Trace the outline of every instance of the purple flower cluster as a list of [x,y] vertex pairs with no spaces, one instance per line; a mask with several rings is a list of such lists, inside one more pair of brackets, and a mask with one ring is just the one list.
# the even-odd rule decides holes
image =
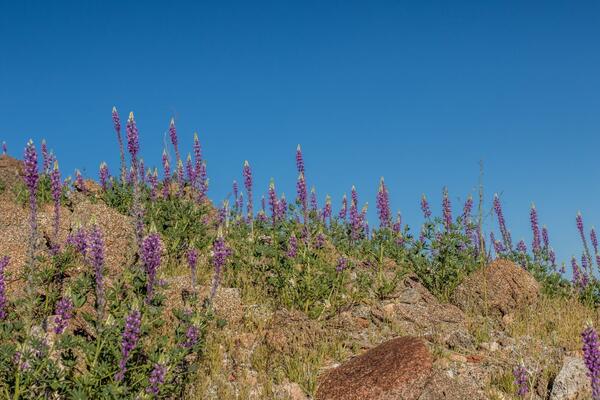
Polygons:
[[51,192],[53,200],[54,208],[53,235],[53,240],[54,242],[52,246],[53,251],[56,255],[59,249],[58,238],[60,223],[60,207],[61,201],[62,187],[59,167],[57,161],[54,161],[54,165],[51,174],[50,174]]
[[453,220],[452,216],[451,205],[447,188],[444,188],[443,193],[442,207],[443,211],[443,217],[445,228],[448,233],[451,229]]
[[[306,216],[307,208],[307,188],[305,178],[303,173],[301,172],[298,177],[296,188],[297,190],[297,196],[296,201],[301,205],[303,214]],[[306,223],[306,217],[305,220]]]
[[297,170],[299,174],[304,174],[305,170],[304,162],[301,148],[300,144],[297,145],[296,154],[296,162]]
[[517,396],[524,398],[529,391],[527,375],[528,373],[526,368],[522,363],[513,369],[514,383],[517,387]]
[[117,111],[116,107],[113,107],[112,112],[113,123],[115,131],[117,135],[120,153],[121,173],[121,183],[124,184],[126,180],[126,164],[125,159],[123,142],[121,134],[121,125],[120,118]]
[[178,138],[175,123],[174,118],[171,118],[169,126],[169,135],[176,154],[176,160],[178,164],[181,159],[180,156],[178,145]]
[[37,197],[36,199],[39,178],[38,169],[38,162],[36,150],[32,140],[29,140],[25,149],[24,156],[24,181],[29,193],[30,221],[30,227],[31,231],[30,238],[30,257],[33,258],[35,252],[37,235]]
[[390,227],[391,221],[391,214],[389,202],[389,196],[387,188],[384,181],[384,177],[381,177],[378,191],[376,199],[376,205],[380,222],[380,228],[386,228]]
[[593,400],[600,400],[600,342],[597,331],[590,325],[588,325],[581,334],[583,345],[583,349],[584,361],[588,370],[588,376],[590,379],[592,390],[592,396]]
[[169,197],[170,193],[170,185],[171,173],[169,159],[168,161],[168,156],[166,150],[163,150],[162,157],[162,164],[164,173],[163,184],[163,196],[166,200]]
[[74,184],[75,189],[85,194],[86,190],[85,182],[81,173],[78,169],[76,169],[75,174],[76,176]]
[[165,365],[161,363],[155,363],[149,379],[149,385],[146,389],[146,392],[155,396],[158,396],[160,386],[164,383],[166,375],[167,370]]
[[99,171],[100,185],[105,192],[108,188],[108,184],[110,177],[110,175],[107,164],[105,162],[101,162],[99,169]]
[[290,258],[295,258],[297,255],[297,247],[298,245],[296,236],[293,233],[289,238],[288,242],[287,251],[287,257]]
[[192,347],[197,343],[199,339],[200,331],[198,327],[192,324],[187,328],[185,337],[186,336],[185,340],[182,344],[182,348],[183,347],[188,349]]
[[42,173],[44,174],[48,173],[50,168],[51,162],[51,157],[48,151],[47,145],[45,139],[43,139],[41,143],[42,165]]
[[277,194],[275,189],[275,185],[273,180],[271,180],[268,191],[269,203],[272,219],[273,224],[277,223],[278,218],[279,210]]
[[323,223],[326,223],[327,219],[331,219],[332,214],[332,210],[331,197],[327,194],[325,201],[325,203],[322,214]]
[[341,272],[348,268],[348,259],[344,257],[339,257],[338,260],[336,267],[336,271],[339,272]]
[[0,260],[0,320],[5,319],[7,315],[7,311],[6,309],[8,304],[6,294],[6,287],[5,276],[4,272],[9,262],[9,256],[3,256]]
[[317,212],[318,208],[318,203],[317,199],[316,190],[314,186],[312,188],[311,186],[310,197],[310,210],[313,212]]
[[315,238],[315,242],[314,244],[315,248],[320,249],[322,249],[325,243],[325,237],[323,233],[319,232],[316,236]]
[[129,117],[126,124],[126,132],[129,154],[130,152],[132,166],[134,173],[133,175],[134,179],[134,185],[137,178],[138,159],[137,159],[139,151],[139,135],[134,116],[133,112],[130,112]]
[[136,346],[140,336],[141,330],[140,331],[141,323],[141,314],[139,310],[134,310],[126,318],[124,330],[122,337],[121,350],[121,359],[119,363],[119,371],[114,378],[118,382],[123,381],[126,370],[127,370],[126,365],[132,351]]
[[423,213],[425,219],[426,219],[430,218],[432,214],[430,208],[429,204],[425,195],[426,194],[423,194],[421,200],[421,209]]
[[499,226],[502,236],[504,244],[506,250],[512,250],[513,246],[512,245],[512,241],[510,233],[507,228],[506,225],[503,212],[499,198],[495,193],[493,203],[494,210],[497,216]]
[[94,271],[95,281],[96,303],[96,307],[99,320],[102,320],[105,302],[104,289],[104,265],[105,261],[104,252],[104,241],[100,230],[95,224],[89,232],[87,248],[88,246],[88,257]]
[[176,173],[177,171],[178,192],[178,196],[182,196],[184,192],[185,181],[184,174],[184,170],[183,163],[181,159],[180,158],[177,162],[177,168]]
[[357,192],[355,187],[353,185],[351,193],[350,216],[351,239],[355,241],[359,239],[364,229],[362,216],[358,211],[358,197]]
[[464,232],[466,236],[470,238],[472,235],[472,228],[471,213],[473,205],[473,199],[471,195],[469,195],[463,207],[462,221],[464,225]]
[[532,248],[533,253],[537,255],[541,248],[541,243],[539,226],[538,219],[537,211],[535,205],[536,204],[532,204],[530,212],[530,220],[532,232],[533,233]]
[[188,155],[186,159],[186,163],[185,167],[188,181],[193,189],[195,188],[196,176],[196,170],[194,167],[192,160],[191,154],[188,153]]
[[150,198],[152,201],[156,200],[157,196],[158,188],[158,171],[156,168],[150,173],[149,174],[148,179],[150,186]]
[[342,200],[342,206],[339,212],[339,214],[338,216],[340,220],[346,220],[347,212],[348,205],[347,198],[346,194],[344,194]]
[[222,234],[219,234],[213,244],[213,249],[212,262],[214,269],[214,275],[210,298],[213,299],[216,294],[217,289],[220,282],[223,267],[225,266],[228,257],[231,253],[231,249],[227,246],[223,237]]
[[5,157],[7,154],[7,144],[4,140],[2,143],[2,152]]
[[279,200],[278,202],[277,219],[281,221],[282,220],[284,220],[287,216],[287,203],[285,195],[285,193],[282,193],[282,195]]
[[68,324],[68,322],[72,317],[73,303],[71,299],[67,297],[63,297],[56,303],[55,316],[56,314],[54,332],[57,334],[62,334]]
[[590,261],[590,265],[592,260],[591,256],[587,242],[586,236],[584,230],[584,225],[582,216],[580,212],[578,212],[576,218],[576,225],[580,235],[583,244],[585,255]]
[[253,184],[252,173],[248,160],[244,162],[243,171],[244,184],[248,196],[247,205],[248,220],[252,221],[253,215],[253,203],[252,188]]
[[141,257],[145,268],[147,280],[146,284],[147,288],[147,294],[146,301],[149,302],[152,300],[157,268],[160,266],[161,260],[162,242],[161,244],[160,236],[156,233],[152,233],[143,240],[141,248]]

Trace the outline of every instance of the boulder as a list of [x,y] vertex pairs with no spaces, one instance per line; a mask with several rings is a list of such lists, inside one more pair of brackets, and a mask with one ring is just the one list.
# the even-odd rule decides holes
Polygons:
[[3,187],[5,192],[10,192],[22,182],[23,182],[23,165],[22,161],[13,158],[5,155],[0,155],[0,186]]
[[316,395],[316,400],[394,400],[398,399],[411,400],[418,400],[432,372],[432,356],[422,339],[408,336],[393,339],[367,351],[361,355],[351,359],[336,368],[330,370],[321,377]]
[[432,375],[422,393],[418,399],[423,400],[485,400],[488,398],[483,390],[476,385],[476,380],[464,377],[458,376],[451,370],[446,370],[436,369]]
[[575,357],[566,357],[564,361],[561,369],[555,379],[550,396],[550,400],[576,400],[589,399],[592,397],[590,381],[587,375],[587,368],[581,358]]
[[539,298],[539,285],[533,276],[524,269],[511,261],[498,259],[467,277],[455,290],[452,296],[452,302],[464,311],[470,311],[499,318],[512,313],[516,310],[532,304]]

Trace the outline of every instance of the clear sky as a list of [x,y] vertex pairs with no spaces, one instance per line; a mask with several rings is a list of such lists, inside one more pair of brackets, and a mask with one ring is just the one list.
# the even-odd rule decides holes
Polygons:
[[549,227],[551,241],[561,260],[581,252],[574,221],[576,212],[581,209],[588,228],[599,222],[600,168],[600,2],[466,1],[415,2],[389,1],[157,2],[103,1],[1,1],[0,6],[0,139],[8,143],[9,153],[20,156],[27,139],[46,140],[55,151],[65,174],[79,168],[95,178],[100,161],[107,161],[114,174],[118,166],[118,150],[109,112],[115,104],[124,118],[133,109],[140,130],[142,153],[147,165],[159,165],[165,130],[174,115],[186,154],[191,147],[193,130],[198,130],[208,164],[211,197],[219,202],[229,192],[232,179],[240,179],[243,161],[248,158],[254,170],[257,195],[266,191],[270,176],[292,198],[296,176],[294,158],[296,143],[302,144],[306,160],[308,184],[316,186],[321,202],[329,192],[337,209],[342,195],[355,183],[362,201],[369,201],[372,225],[379,176],[385,176],[393,205],[413,228],[422,222],[418,201],[424,191],[438,211],[442,188],[448,186],[455,208],[461,207],[467,194],[476,192],[480,159],[484,162],[484,182],[488,207],[494,192],[501,192],[513,238],[531,240],[528,218],[529,203],[536,202],[541,222]]

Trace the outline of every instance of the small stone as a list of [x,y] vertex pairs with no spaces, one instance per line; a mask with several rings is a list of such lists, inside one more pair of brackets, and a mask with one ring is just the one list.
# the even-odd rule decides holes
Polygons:
[[591,387],[589,379],[587,376],[587,369],[582,359],[574,357],[566,357],[560,371],[555,379],[550,396],[550,400],[576,400],[591,399]]
[[456,362],[462,363],[466,363],[467,362],[467,358],[460,354],[454,353],[449,356],[449,358],[450,360]]

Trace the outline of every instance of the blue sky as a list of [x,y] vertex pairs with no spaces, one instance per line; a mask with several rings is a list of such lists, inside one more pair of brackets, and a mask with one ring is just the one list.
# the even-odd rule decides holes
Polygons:
[[361,200],[370,202],[372,224],[378,179],[385,176],[394,209],[400,209],[411,227],[420,224],[419,197],[425,192],[438,211],[443,186],[447,186],[457,209],[478,184],[479,160],[483,160],[487,207],[494,192],[501,192],[513,238],[531,240],[528,219],[529,204],[534,201],[561,260],[581,252],[574,221],[576,211],[581,210],[587,225],[600,224],[598,159],[600,140],[600,2],[569,2],[384,2],[323,1],[291,2],[57,2],[0,2],[0,140],[7,141],[10,153],[20,155],[28,138],[39,144],[43,137],[54,150],[66,174],[79,168],[96,177],[99,163],[106,160],[114,173],[118,165],[118,151],[109,111],[115,104],[123,116],[134,110],[142,138],[142,153],[147,165],[158,165],[169,118],[174,115],[186,153],[191,147],[193,130],[198,130],[208,162],[212,198],[219,201],[229,192],[232,180],[240,177],[243,161],[248,158],[254,170],[257,194],[266,190],[270,176],[291,198],[295,189],[295,145],[301,142],[305,154],[308,184],[315,185],[322,201],[328,192],[338,207],[342,194],[356,184]]

